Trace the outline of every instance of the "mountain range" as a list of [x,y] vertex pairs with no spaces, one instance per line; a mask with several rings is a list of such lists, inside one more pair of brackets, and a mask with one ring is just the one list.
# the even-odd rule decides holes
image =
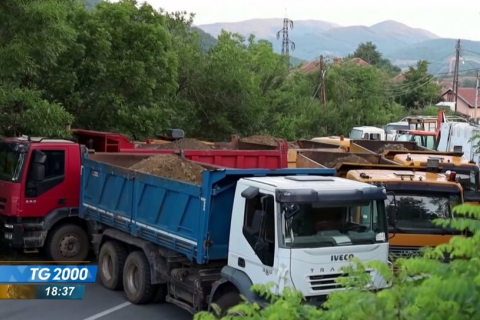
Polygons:
[[[417,60],[424,59],[430,61],[429,71],[437,75],[447,74],[453,71],[456,39],[442,38],[427,30],[410,27],[397,21],[388,20],[369,26],[342,26],[330,22],[318,20],[299,20],[293,22],[293,27],[289,32],[289,39],[295,43],[295,49],[290,55],[305,61],[314,59],[321,55],[327,56],[342,57],[354,52],[360,43],[370,41],[374,43],[379,51],[394,64],[404,68],[415,64]],[[246,36],[253,34],[258,38],[265,39],[271,41],[275,50],[280,53],[282,44],[281,37],[281,31],[284,19],[278,18],[270,19],[253,19],[244,21],[227,23],[223,22],[196,26],[214,37],[218,36],[222,30],[239,33]],[[462,73],[467,73],[470,69],[480,68],[480,42],[462,40],[462,59],[461,69]],[[276,39],[278,34],[280,39]]]

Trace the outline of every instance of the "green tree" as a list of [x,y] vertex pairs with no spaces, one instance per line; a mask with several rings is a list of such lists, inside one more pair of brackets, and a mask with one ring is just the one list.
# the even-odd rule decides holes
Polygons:
[[348,58],[356,58],[354,57],[360,58],[365,61],[372,65],[385,70],[391,73],[398,73],[402,70],[397,66],[392,65],[391,61],[382,57],[382,54],[378,50],[376,45],[372,42],[364,42],[359,45],[353,54],[349,55]]
[[263,122],[269,110],[272,90],[280,86],[278,80],[284,78],[288,71],[288,66],[284,58],[274,52],[271,43],[262,40],[256,41],[252,35],[248,40],[237,34],[223,32],[218,38],[217,44],[208,53],[203,61],[195,66],[197,74],[196,80],[189,88],[187,97],[191,104],[191,108],[185,123],[189,125],[190,131],[194,136],[213,140],[229,139],[231,133],[239,133],[243,135],[248,135],[264,130]]
[[116,3],[102,2],[92,11],[77,11],[71,21],[79,32],[74,44],[60,56],[61,64],[55,71],[44,76],[43,87],[51,94],[51,100],[60,101],[76,117],[75,126],[100,130],[109,130],[120,131],[137,139],[151,135],[167,126],[172,110],[169,98],[177,89],[177,58],[172,45],[171,37],[166,27],[166,17],[147,4],[138,5],[135,0],[123,0]]
[[441,89],[440,85],[432,81],[433,77],[432,75],[428,73],[428,61],[421,60],[417,62],[416,68],[412,67],[404,74],[404,79],[401,83],[392,85],[393,94],[399,103],[409,108],[422,108],[426,106],[436,104],[440,99]]
[[333,66],[327,71],[326,84],[326,91],[327,99],[336,110],[333,119],[325,119],[325,125],[330,126],[329,133],[342,134],[347,134],[353,126],[364,125],[380,125],[396,119],[400,114],[402,108],[392,102],[386,83],[388,78],[386,74],[379,69],[372,67],[358,65],[352,62]]
[[34,2],[15,0],[5,0],[0,3],[0,58],[0,110],[2,116],[0,120],[0,127],[4,134],[9,135],[24,134],[51,135],[58,136],[64,134],[65,124],[73,120],[72,116],[58,102],[45,99],[46,92],[37,85],[40,79],[59,63],[58,56],[66,52],[75,39],[76,31],[68,22],[69,13],[77,7],[76,1],[39,0]]

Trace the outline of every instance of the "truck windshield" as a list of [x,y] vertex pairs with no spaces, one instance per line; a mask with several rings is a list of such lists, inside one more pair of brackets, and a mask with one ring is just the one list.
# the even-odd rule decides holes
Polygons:
[[408,130],[411,128],[407,125],[400,125],[396,124],[396,125],[393,124],[385,126],[385,130],[386,132],[390,132],[402,130]]
[[460,194],[441,193],[423,192],[411,192],[395,191],[395,195],[397,203],[397,228],[399,231],[411,229],[438,229],[442,231],[443,227],[436,225],[433,221],[440,218],[447,219],[452,218],[452,208],[461,202],[461,198]]
[[478,180],[478,174],[477,172],[472,170],[473,171],[456,170],[457,176],[457,181],[460,183],[462,187],[465,192],[477,192],[479,191]]
[[287,247],[294,248],[305,248],[371,244],[388,241],[387,232],[387,227],[385,211],[385,206],[383,201],[360,202],[358,203],[326,204],[322,203],[300,204],[283,204],[282,211],[291,210],[292,205],[296,207],[297,214],[285,221],[284,229],[285,241]]
[[0,143],[0,179],[4,181],[9,181],[16,182],[20,181],[21,177],[22,168],[25,161],[25,152],[17,151],[12,144],[4,143]]
[[395,141],[412,141],[412,135],[408,133],[405,133],[401,132],[396,134]]
[[352,129],[349,136],[350,139],[362,139],[363,135],[363,131],[355,129]]

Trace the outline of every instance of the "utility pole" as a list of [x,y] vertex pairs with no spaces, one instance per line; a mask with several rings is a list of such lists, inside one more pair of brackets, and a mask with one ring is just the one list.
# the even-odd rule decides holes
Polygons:
[[480,84],[480,73],[477,69],[477,76],[475,90],[475,108],[474,119],[476,124],[478,124],[477,120],[477,116],[478,100],[478,92]]
[[324,67],[324,59],[322,54],[320,57],[319,68],[320,66],[320,77],[321,95],[321,105],[325,107],[326,103],[326,99],[325,82],[325,75],[326,71]]
[[455,107],[455,111],[457,111],[458,93],[459,72],[460,53],[461,47],[460,43],[460,39],[457,40],[456,49],[455,66],[454,77],[453,86]]

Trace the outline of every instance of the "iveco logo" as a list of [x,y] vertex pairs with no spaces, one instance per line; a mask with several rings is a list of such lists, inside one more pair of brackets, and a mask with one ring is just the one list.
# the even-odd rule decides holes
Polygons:
[[354,255],[352,254],[347,254],[343,255],[332,255],[331,257],[331,261],[347,261],[354,257]]

